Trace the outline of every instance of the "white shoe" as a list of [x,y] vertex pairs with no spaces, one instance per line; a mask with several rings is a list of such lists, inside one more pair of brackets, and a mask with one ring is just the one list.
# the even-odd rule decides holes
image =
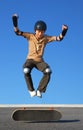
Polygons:
[[32,97],[36,96],[36,91],[29,91],[29,92],[31,96]]
[[41,98],[42,96],[41,92],[38,90],[37,91],[37,96]]

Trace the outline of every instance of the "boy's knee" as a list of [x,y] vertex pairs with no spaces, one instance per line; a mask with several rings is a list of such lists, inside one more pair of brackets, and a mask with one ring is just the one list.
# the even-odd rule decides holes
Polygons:
[[49,76],[52,72],[53,71],[49,68],[51,67],[47,67],[46,69],[45,67],[44,74],[49,74]]
[[31,70],[30,68],[24,68],[23,70],[24,74],[30,74]]

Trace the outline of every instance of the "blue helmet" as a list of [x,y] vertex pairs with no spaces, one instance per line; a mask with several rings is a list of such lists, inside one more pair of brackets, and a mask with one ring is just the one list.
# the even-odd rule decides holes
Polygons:
[[35,23],[34,30],[39,30],[46,31],[47,27],[47,26],[45,22],[40,20],[41,21],[38,21]]

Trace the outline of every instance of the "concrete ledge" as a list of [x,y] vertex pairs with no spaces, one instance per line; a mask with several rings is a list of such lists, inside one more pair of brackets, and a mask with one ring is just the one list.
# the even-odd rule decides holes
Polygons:
[[[54,129],[59,130],[82,130],[83,128],[83,104],[0,104],[0,130],[22,130],[26,129],[31,130],[37,129],[35,130],[56,130]],[[17,122],[17,121],[15,122],[11,117],[13,111],[17,109],[20,108],[37,109],[35,108],[40,109],[40,108],[44,110],[45,109],[49,109],[51,108],[56,109],[60,111],[62,115],[62,118],[57,122],[55,121],[51,122],[47,121],[49,122],[37,122],[33,123]]]
[[83,107],[83,104],[0,104],[0,109],[2,107],[6,108],[4,107],[8,108],[9,107],[61,107],[64,108],[62,107],[66,108],[68,107],[69,108],[75,108],[73,107],[79,108]]

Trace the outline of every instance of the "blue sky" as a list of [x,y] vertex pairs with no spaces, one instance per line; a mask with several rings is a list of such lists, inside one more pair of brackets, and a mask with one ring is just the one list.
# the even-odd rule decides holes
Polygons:
[[[4,0],[0,2],[0,36],[0,68],[0,104],[82,104],[83,102],[83,35],[83,1],[81,0],[48,0],[34,0],[36,1],[30,0],[31,1],[23,0],[6,0],[8,1]],[[46,92],[41,99],[37,97],[31,98],[28,92],[23,73],[22,67],[26,59],[26,58],[28,51],[28,45],[27,40],[21,37],[16,36],[13,30],[12,17],[12,16],[15,12],[19,15],[19,19],[18,23],[19,27],[20,30],[30,32],[34,32],[34,25],[37,20],[44,20],[47,24],[48,30],[47,28],[46,34],[51,35],[59,35],[61,31],[62,24],[67,24],[69,28],[69,29],[65,38],[60,42],[53,42],[50,44],[48,44],[45,50],[44,57],[45,61],[50,65],[52,70],[52,74],[51,79]],[[42,74],[38,71],[34,69],[32,72],[32,76],[34,84],[35,89],[37,89],[38,84],[42,76]]]

